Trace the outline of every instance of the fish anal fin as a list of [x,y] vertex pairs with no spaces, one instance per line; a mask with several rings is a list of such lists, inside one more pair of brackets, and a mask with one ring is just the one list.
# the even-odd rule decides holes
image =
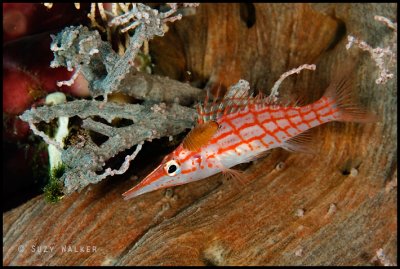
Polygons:
[[317,151],[315,147],[315,142],[313,138],[313,131],[314,130],[310,129],[300,134],[295,136],[289,140],[285,141],[281,147],[289,151],[305,153],[314,155],[318,152]]
[[218,122],[213,121],[209,121],[204,123],[196,125],[189,133],[184,139],[182,144],[184,149],[195,152],[200,150],[201,147],[206,145],[216,132],[218,130],[219,126]]

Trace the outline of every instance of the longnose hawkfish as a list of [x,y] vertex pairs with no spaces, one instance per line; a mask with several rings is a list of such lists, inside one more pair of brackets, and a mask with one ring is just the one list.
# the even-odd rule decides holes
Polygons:
[[251,161],[264,156],[268,150],[279,147],[292,151],[307,151],[307,145],[302,137],[309,129],[331,121],[366,122],[376,121],[376,116],[355,105],[350,98],[351,84],[347,73],[342,76],[336,76],[326,90],[324,95],[314,103],[303,106],[297,106],[281,105],[268,96],[258,95],[254,98],[246,90],[229,91],[220,102],[208,102],[208,94],[204,103],[198,106],[199,115],[197,124],[188,134],[177,148],[163,159],[160,165],[156,168],[141,182],[123,194],[124,198],[128,199],[155,190],[188,183],[206,178],[220,172],[240,179],[241,175],[240,171],[232,169],[234,165]]

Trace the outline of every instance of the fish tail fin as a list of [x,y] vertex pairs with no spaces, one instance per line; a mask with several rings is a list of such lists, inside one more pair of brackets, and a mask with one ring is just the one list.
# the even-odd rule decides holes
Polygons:
[[354,87],[353,80],[351,76],[353,68],[351,67],[345,70],[340,72],[335,75],[332,81],[325,92],[324,97],[331,101],[333,100],[332,109],[333,120],[337,121],[354,122],[366,123],[375,122],[379,121],[379,117],[375,114],[370,112],[366,109],[358,105],[353,95],[352,91]]

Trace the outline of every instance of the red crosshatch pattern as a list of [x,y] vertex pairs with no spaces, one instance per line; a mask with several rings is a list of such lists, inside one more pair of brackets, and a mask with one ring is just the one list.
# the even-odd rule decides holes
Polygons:
[[[216,136],[211,139],[210,143],[222,144],[220,142],[227,137],[232,136],[239,137],[241,141],[237,142],[237,139],[232,139],[235,143],[224,147],[221,146],[217,154],[221,154],[225,151],[232,150],[244,143],[248,145],[252,151],[253,147],[250,143],[256,140],[260,142],[264,147],[268,148],[274,144],[278,146],[283,142],[290,139],[299,134],[307,130],[316,126],[333,120],[337,111],[330,100],[325,96],[313,104],[303,107],[293,107],[267,106],[259,110],[255,109],[250,109],[246,111],[241,111],[221,118],[220,121],[226,123],[226,127]],[[247,131],[245,137],[243,131]],[[260,134],[260,129],[263,132]],[[224,145],[227,143],[224,140]]]

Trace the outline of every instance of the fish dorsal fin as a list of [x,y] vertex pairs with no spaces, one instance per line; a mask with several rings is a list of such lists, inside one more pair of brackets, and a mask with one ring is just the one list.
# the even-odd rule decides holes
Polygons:
[[214,121],[218,119],[227,114],[233,113],[245,107],[249,102],[252,102],[256,99],[252,97],[249,91],[250,87],[247,81],[243,80],[239,80],[239,82],[228,89],[225,95],[221,99],[219,88],[216,96],[214,97],[212,102],[209,102],[209,94],[208,90],[205,100],[202,104],[198,104],[198,123],[204,123],[210,121]]
[[261,92],[253,98],[248,81],[243,80],[239,80],[239,82],[229,88],[225,95],[221,99],[219,88],[216,96],[214,97],[212,102],[210,102],[210,95],[208,91],[204,102],[197,105],[198,117],[198,123],[201,124],[205,123],[209,121],[216,121],[222,117],[226,115],[234,113],[242,110],[246,108],[256,107],[275,106],[285,106],[282,102],[282,100],[275,100],[269,96],[264,96]]
[[212,121],[207,121],[209,122],[202,123],[195,126],[189,133],[185,138],[183,141],[183,148],[193,152],[199,151],[202,146],[206,145],[216,132],[218,130],[219,126],[218,122]]

